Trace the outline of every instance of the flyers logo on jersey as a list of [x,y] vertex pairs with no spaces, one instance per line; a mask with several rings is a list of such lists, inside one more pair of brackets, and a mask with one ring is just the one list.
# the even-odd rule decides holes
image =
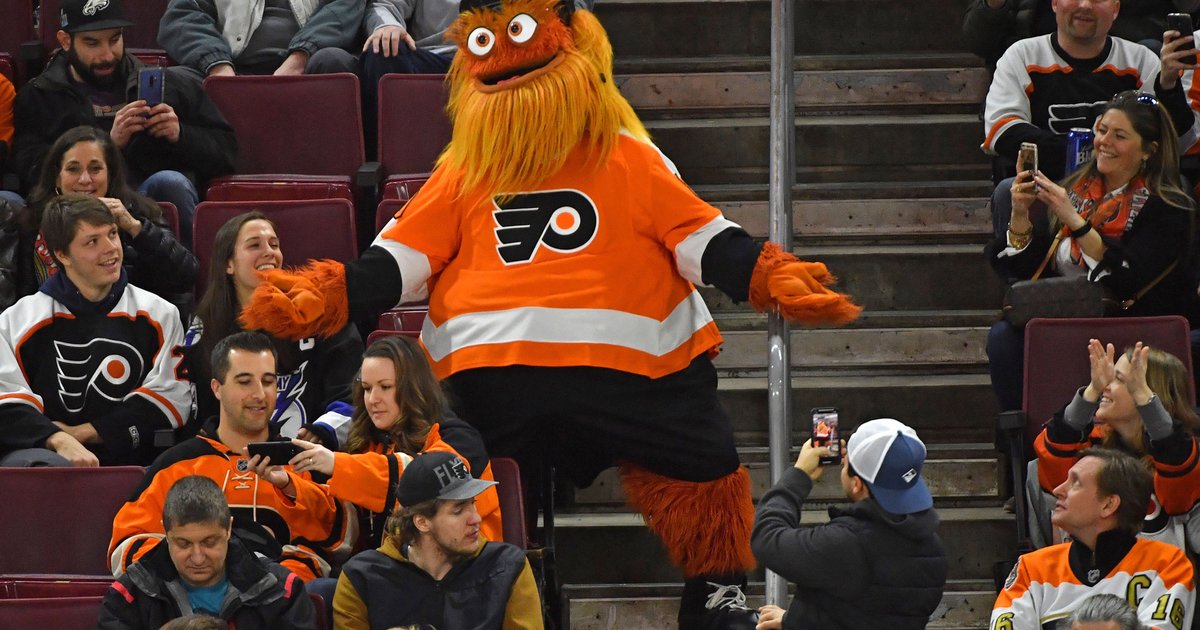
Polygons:
[[109,339],[97,338],[83,344],[54,341],[60,398],[65,409],[73,413],[81,411],[86,407],[89,397],[95,395],[111,401],[120,401],[142,380],[144,361],[136,349],[130,344]]
[[597,233],[598,213],[595,205],[589,197],[577,190],[555,190],[519,194],[496,206],[493,217],[496,224],[497,252],[506,265],[530,263],[541,246],[560,253],[577,252],[591,243]]

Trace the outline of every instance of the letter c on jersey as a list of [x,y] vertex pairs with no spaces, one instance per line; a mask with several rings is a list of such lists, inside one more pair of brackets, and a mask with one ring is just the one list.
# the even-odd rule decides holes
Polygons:
[[597,233],[598,213],[595,205],[589,197],[577,190],[553,190],[513,195],[502,204],[495,202],[493,217],[496,224],[497,252],[506,265],[530,263],[541,246],[560,253],[573,253],[581,250],[591,243]]

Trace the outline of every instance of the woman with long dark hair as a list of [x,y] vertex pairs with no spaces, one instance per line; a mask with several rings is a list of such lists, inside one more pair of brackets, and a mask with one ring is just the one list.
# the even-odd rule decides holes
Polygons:
[[[334,452],[320,445],[300,440],[294,442],[305,449],[290,461],[298,472],[307,471],[327,475],[329,491],[336,497],[361,506],[362,531],[367,533],[366,544],[373,548],[379,545],[387,516],[397,505],[394,489],[408,462],[424,451],[444,451],[458,454],[476,478],[493,480],[490,461],[478,431],[460,419],[447,415],[443,392],[423,352],[415,342],[401,336],[388,336],[375,341],[365,351],[359,376],[354,385],[354,410],[344,452]],[[488,540],[501,541],[503,534],[498,495],[494,486],[476,497],[476,507],[482,519],[481,532]]]
[[[1180,186],[1177,134],[1168,114],[1153,95],[1128,90],[1117,95],[1106,104],[1094,127],[1094,156],[1059,184],[1039,173],[1020,171],[1012,184],[1012,215],[1006,234],[991,241],[985,251],[994,269],[1008,281],[1030,279],[1042,268],[1042,276],[1079,276],[1103,286],[1118,302],[1135,301],[1121,315],[1184,315],[1195,327],[1200,324],[1200,309],[1191,272],[1195,206]],[[1001,320],[990,330],[987,349],[993,386],[1002,410],[1020,409],[1023,372],[1023,330]]]
[[13,276],[13,295],[0,295],[0,308],[5,308],[21,297],[34,293],[42,282],[59,271],[39,232],[43,208],[51,198],[64,193],[84,193],[99,198],[116,218],[124,250],[124,261],[130,283],[185,307],[197,276],[199,266],[196,257],[180,243],[168,228],[158,204],[137,192],[129,185],[124,159],[107,133],[94,127],[80,126],[64,132],[49,149],[42,163],[39,176],[28,198],[28,205],[17,212],[12,222],[5,226],[0,241],[0,268],[6,268]]
[[[283,254],[274,224],[260,212],[250,212],[232,218],[220,227],[215,236],[203,293],[196,307],[196,315],[185,336],[187,365],[196,393],[195,428],[199,428],[218,413],[217,402],[208,384],[211,378],[209,356],[217,343],[228,335],[243,330],[237,316],[261,280],[259,272],[280,268],[283,262]],[[330,337],[293,340],[273,338],[278,355],[278,391],[276,407],[271,419],[272,434],[318,440],[337,450],[349,426],[351,386],[363,348],[360,335],[351,323]]]

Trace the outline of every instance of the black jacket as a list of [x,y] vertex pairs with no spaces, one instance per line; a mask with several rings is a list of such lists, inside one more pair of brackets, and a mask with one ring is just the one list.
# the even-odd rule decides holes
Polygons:
[[[183,68],[167,68],[163,84],[164,102],[174,108],[182,127],[177,145],[141,132],[135,135],[123,152],[131,171],[131,179],[141,180],[160,170],[176,170],[189,175],[199,184],[213,177],[233,172],[236,165],[236,142],[232,128],[204,92],[198,79]],[[86,96],[71,84],[66,56],[60,53],[51,59],[44,72],[32,80],[18,92],[14,105],[14,135],[10,164],[19,174],[26,189],[33,185],[43,158],[51,145],[63,132],[80,125],[94,125],[96,120],[92,107]],[[124,81],[126,102],[136,100],[138,70],[143,65],[133,56],[126,53],[118,70],[118,82]]]
[[890,630],[923,629],[940,601],[948,571],[945,551],[937,532],[939,518],[933,509],[909,515],[893,515],[883,510],[872,498],[844,507],[830,507],[830,523],[813,527],[800,527],[800,510],[812,487],[812,480],[802,471],[790,467],[777,484],[763,496],[757,507],[751,545],[755,556],[762,564],[796,584],[795,596],[784,618],[785,630],[859,630],[869,628],[886,628]]
[[[251,553],[235,538],[230,538],[225,571],[230,585],[219,616],[240,630],[248,630],[285,628],[299,630],[317,628],[316,611],[300,579],[279,565],[259,558]],[[170,557],[167,544],[160,544],[137,563],[131,566],[110,588],[104,598],[98,624],[100,630],[156,630],[170,620],[191,613],[188,597]]]

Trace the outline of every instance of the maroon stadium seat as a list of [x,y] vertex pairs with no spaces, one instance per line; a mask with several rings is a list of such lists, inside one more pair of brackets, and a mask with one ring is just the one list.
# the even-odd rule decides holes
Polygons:
[[418,337],[428,313],[428,305],[412,305],[393,308],[381,314],[378,321],[378,330],[399,332],[412,337]]
[[0,555],[0,573],[66,573],[100,575],[108,573],[106,558],[114,516],[144,478],[144,471],[140,466],[94,468],[0,468],[0,497],[4,497],[4,514],[0,521],[0,539],[21,542],[7,545]]
[[157,202],[162,209],[163,214],[163,218],[166,222],[172,233],[177,236],[179,235],[179,217],[178,210],[174,204],[167,202]]
[[106,581],[61,581],[39,580],[0,580],[0,591],[5,592],[0,597],[11,599],[51,598],[103,596],[107,591],[113,578],[109,577]]
[[388,178],[384,183],[381,197],[385,200],[392,199],[406,202],[417,194],[430,177],[430,173],[421,173],[408,176],[395,176]]
[[353,202],[354,198],[348,178],[335,178],[319,175],[314,176],[293,174],[287,175],[287,181],[280,181],[281,177],[277,175],[267,174],[263,175],[240,175],[235,178],[223,178],[210,185],[205,198],[211,201],[257,201],[308,199],[326,199],[341,198]]
[[[204,83],[205,89],[234,129],[238,142],[238,174],[213,180],[214,192],[226,199],[249,199],[257,193],[277,198],[281,189],[264,192],[264,182],[295,183],[297,195],[313,195],[306,187],[315,182],[337,187],[340,194],[321,193],[323,197],[334,196],[353,198],[352,187],[353,178],[365,161],[358,78],[350,72],[318,75],[208,77]],[[284,111],[292,121],[302,121],[303,131],[278,124]]]
[[443,75],[421,75],[387,74],[380,79],[378,89],[378,152],[385,176],[384,199],[389,196],[389,182],[395,178],[431,171],[438,156],[451,137],[451,126],[445,111],[447,94]]
[[199,287],[203,287],[216,232],[228,220],[245,212],[260,211],[275,223],[283,252],[285,265],[293,266],[300,265],[311,259],[327,258],[345,262],[353,260],[357,255],[353,204],[344,199],[326,199],[322,200],[247,201],[227,202],[204,201],[196,207],[193,228],[193,243],[200,265]]
[[494,478],[498,483],[497,487],[503,524],[504,541],[525,549],[529,547],[525,516],[524,492],[519,467],[516,461],[509,458],[498,457],[490,459]]
[[21,45],[39,39],[33,27],[33,17],[31,0],[0,0],[0,14],[3,18],[4,25],[0,30],[0,68],[8,67],[3,73],[18,87],[28,78],[21,70]]
[[0,630],[19,630],[42,629],[67,630],[90,630],[95,628],[100,612],[102,600],[101,596],[83,597],[20,599],[0,599]]
[[406,200],[403,200],[385,197],[380,202],[377,208],[375,223],[376,233],[380,233],[390,220],[395,217],[404,207]]

